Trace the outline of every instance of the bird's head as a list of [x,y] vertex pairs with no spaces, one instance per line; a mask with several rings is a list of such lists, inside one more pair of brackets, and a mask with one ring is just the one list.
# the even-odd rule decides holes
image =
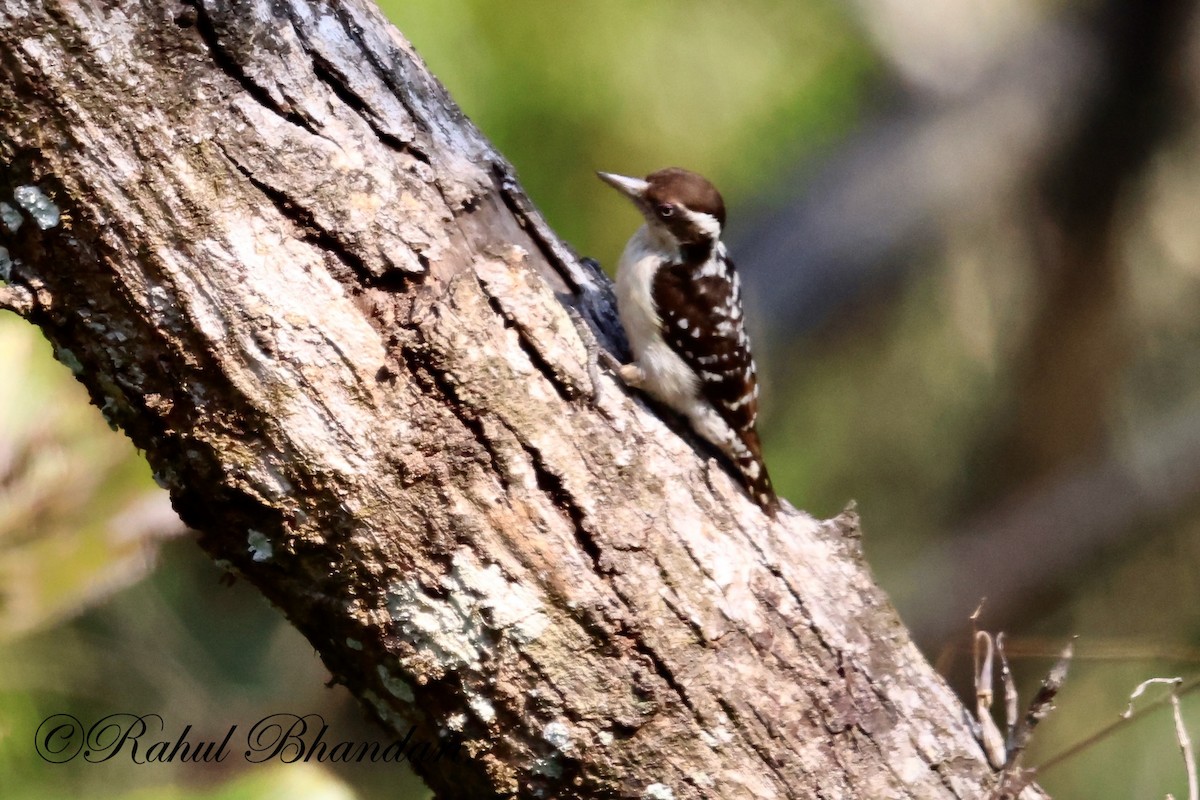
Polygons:
[[725,221],[725,207],[720,194],[708,180],[699,174],[679,168],[667,168],[655,172],[642,179],[601,172],[597,173],[599,177],[630,199],[641,212],[651,227],[667,235],[681,246],[714,243],[719,240]]

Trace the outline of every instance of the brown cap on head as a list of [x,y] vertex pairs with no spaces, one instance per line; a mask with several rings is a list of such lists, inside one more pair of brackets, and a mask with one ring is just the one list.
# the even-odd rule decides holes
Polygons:
[[680,168],[672,168],[659,170],[647,176],[648,189],[645,195],[648,201],[655,204],[674,203],[681,205],[694,212],[708,214],[717,219],[723,227],[725,220],[725,208],[722,197],[712,183],[699,174]]
[[[725,222],[725,207],[720,194],[709,181],[699,174],[680,168],[667,168],[655,172],[642,179],[601,172],[597,173],[600,178],[631,199],[651,223],[665,227],[681,242],[711,242],[717,238]],[[716,221],[715,227],[711,222],[704,222],[709,218]]]

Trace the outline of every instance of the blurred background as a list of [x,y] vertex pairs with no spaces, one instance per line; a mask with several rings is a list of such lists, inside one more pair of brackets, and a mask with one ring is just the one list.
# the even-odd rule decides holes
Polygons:
[[[769,464],[783,495],[822,518],[857,500],[870,564],[923,649],[965,698],[971,698],[968,617],[985,596],[980,626],[1005,631],[1024,704],[1068,637],[1078,634],[1076,661],[1055,713],[1035,736],[1028,764],[1043,763],[1118,717],[1135,685],[1149,677],[1200,675],[1200,35],[1195,2],[1156,0],[922,0],[578,1],[395,0],[382,4],[471,117],[516,166],[526,189],[566,241],[611,268],[638,220],[627,204],[593,177],[597,168],[634,175],[677,164],[705,173],[722,189],[730,212],[728,239],[743,276],[765,390],[762,429]],[[219,766],[47,765],[32,750],[32,731],[50,714],[158,713],[202,739],[278,711],[322,714],[340,739],[379,738],[347,693],[333,687],[313,650],[250,587],[229,582],[187,537],[129,441],[111,431],[34,329],[0,312],[0,659],[0,793],[5,798],[422,798],[422,784],[395,766]],[[1162,708],[1046,770],[1039,780],[1056,798],[1149,798],[1187,794],[1169,710]],[[1200,693],[1182,701],[1192,736],[1200,741]]]

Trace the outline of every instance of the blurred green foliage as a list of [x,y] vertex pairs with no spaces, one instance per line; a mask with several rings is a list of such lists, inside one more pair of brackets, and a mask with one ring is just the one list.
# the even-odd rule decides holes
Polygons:
[[113,446],[117,438],[88,403],[87,394],[66,369],[50,357],[50,347],[21,320],[7,313],[0,316],[0,359],[6,379],[0,381],[0,519],[0,638],[39,629],[75,612],[87,602],[143,575],[152,562],[155,539],[180,530],[162,497],[146,500],[153,487],[145,462],[132,456],[129,447]]

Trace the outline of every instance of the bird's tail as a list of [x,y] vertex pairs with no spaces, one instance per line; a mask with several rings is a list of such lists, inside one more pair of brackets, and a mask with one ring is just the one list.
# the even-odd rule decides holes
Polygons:
[[780,508],[780,504],[761,454],[761,444],[755,430],[753,428],[739,433],[745,451],[732,458],[745,487],[753,500],[771,517],[775,517]]

